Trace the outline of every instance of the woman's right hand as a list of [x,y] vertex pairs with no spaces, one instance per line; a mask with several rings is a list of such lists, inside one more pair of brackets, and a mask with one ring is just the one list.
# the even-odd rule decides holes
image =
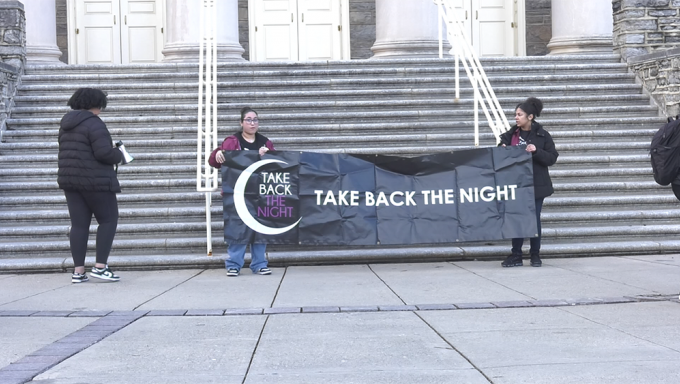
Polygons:
[[224,153],[224,151],[220,150],[216,153],[215,159],[218,163],[222,164],[225,160]]

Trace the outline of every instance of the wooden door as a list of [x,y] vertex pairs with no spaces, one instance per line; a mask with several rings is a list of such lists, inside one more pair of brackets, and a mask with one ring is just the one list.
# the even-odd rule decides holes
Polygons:
[[163,18],[162,0],[121,0],[121,14],[123,21],[121,28],[121,51],[122,63],[150,63],[162,61],[162,50],[164,45],[162,32]]
[[120,37],[120,5],[119,0],[79,0],[75,1],[76,19],[77,64],[121,64]]
[[343,7],[348,9],[348,5],[341,2],[346,0],[250,0],[249,5],[250,37],[250,60],[255,61],[295,61],[318,60],[339,60],[343,58],[343,51],[348,51],[349,42],[343,36],[343,23],[342,11]]
[[472,37],[477,55],[480,57],[489,56],[515,56],[517,51],[516,46],[516,38],[514,26],[515,13],[514,0],[473,0],[472,5],[474,16],[472,23]]
[[164,44],[162,31],[163,25],[163,0],[69,0],[75,13],[71,20],[75,25],[75,64],[118,64],[158,62],[162,60],[162,51]]
[[336,0],[299,0],[298,5],[298,40],[299,51],[298,60],[302,61],[309,60],[339,60],[342,58],[341,35],[341,24],[340,3]]

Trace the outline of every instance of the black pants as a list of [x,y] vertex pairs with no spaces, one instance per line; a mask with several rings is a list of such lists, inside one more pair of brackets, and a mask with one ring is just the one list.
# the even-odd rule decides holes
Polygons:
[[96,242],[96,263],[106,264],[111,250],[113,240],[116,232],[119,215],[116,194],[112,192],[96,192],[64,190],[71,222],[70,241],[71,252],[75,267],[84,266],[91,221],[93,213],[98,223]]
[[[541,241],[541,223],[540,216],[544,199],[543,197],[539,199],[535,199],[536,214],[537,224],[537,237],[530,238],[530,255],[538,256],[540,251]],[[512,254],[516,256],[522,256],[522,246],[525,238],[512,238]]]

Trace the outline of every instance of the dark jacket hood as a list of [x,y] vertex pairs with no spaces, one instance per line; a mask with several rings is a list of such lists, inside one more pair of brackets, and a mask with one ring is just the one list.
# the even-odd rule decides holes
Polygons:
[[67,113],[62,119],[60,123],[61,129],[66,130],[70,130],[74,128],[80,124],[84,121],[90,118],[97,117],[93,113],[88,110],[74,110]]

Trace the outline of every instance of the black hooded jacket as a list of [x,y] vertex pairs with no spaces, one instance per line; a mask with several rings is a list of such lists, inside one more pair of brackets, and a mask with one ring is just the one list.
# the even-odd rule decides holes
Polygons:
[[[535,198],[544,198],[553,194],[554,191],[551,179],[549,174],[548,167],[554,165],[559,155],[555,148],[554,142],[551,135],[536,121],[532,122],[531,131],[527,139],[527,143],[535,144],[536,150],[532,155]],[[520,128],[515,125],[511,129],[500,136],[501,141],[499,145],[503,145],[510,146],[513,134]]]
[[73,110],[62,118],[59,131],[58,180],[59,188],[67,190],[122,192],[113,165],[121,162],[123,156],[121,151],[114,147],[110,134],[104,123],[98,116],[87,110]]

